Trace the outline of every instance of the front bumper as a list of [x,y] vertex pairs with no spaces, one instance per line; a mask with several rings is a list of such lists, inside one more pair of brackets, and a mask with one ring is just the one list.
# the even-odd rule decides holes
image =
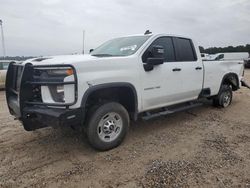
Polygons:
[[25,130],[30,131],[35,130],[40,128],[49,127],[71,126],[78,126],[82,124],[83,116],[83,111],[81,108],[75,109],[58,109],[52,108],[37,107],[33,106],[35,107],[27,107],[23,109],[23,115],[21,119],[22,122]]
[[[82,124],[83,116],[83,108],[71,109],[69,107],[75,104],[77,100],[77,81],[76,72],[73,66],[69,65],[61,65],[61,67],[65,66],[69,66],[73,68],[74,72],[75,82],[65,82],[45,81],[38,78],[33,73],[39,68],[45,68],[56,67],[54,66],[34,66],[30,64],[23,65],[11,63],[8,69],[6,79],[6,98],[8,106],[10,113],[22,122],[25,130],[30,131],[48,126],[53,127],[67,125],[73,126]],[[75,97],[73,103],[44,103],[41,98],[41,86],[46,85],[57,85],[61,85],[70,84],[74,85],[75,91]]]

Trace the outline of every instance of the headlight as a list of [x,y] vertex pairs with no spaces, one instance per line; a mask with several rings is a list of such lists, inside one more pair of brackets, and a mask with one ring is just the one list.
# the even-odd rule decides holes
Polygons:
[[66,66],[62,66],[56,67],[57,66],[45,67],[40,67],[35,69],[35,79],[38,81],[43,83],[44,84],[40,87],[43,93],[42,98],[43,102],[48,103],[65,103],[69,104],[74,102],[76,100],[75,95],[76,97],[76,82],[77,82],[74,68],[70,66],[64,65]]
[[53,69],[47,70],[47,74],[50,76],[64,76],[64,77],[68,76],[73,75],[73,69],[69,68],[67,69]]
[[[73,69],[69,68],[59,68],[55,69],[52,69],[46,70],[47,75],[49,79],[53,79],[54,80],[63,82],[66,77],[73,75]],[[55,102],[65,102],[65,100],[64,85],[51,85],[49,86],[48,86],[52,97]]]
[[51,85],[53,86],[49,86],[49,89],[52,97],[55,102],[65,102],[64,89],[64,85]]

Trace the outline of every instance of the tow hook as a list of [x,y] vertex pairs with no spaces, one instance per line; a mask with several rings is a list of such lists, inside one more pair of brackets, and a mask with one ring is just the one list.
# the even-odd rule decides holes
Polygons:
[[250,86],[243,80],[241,80],[241,83],[243,87],[248,87],[246,88],[250,89]]

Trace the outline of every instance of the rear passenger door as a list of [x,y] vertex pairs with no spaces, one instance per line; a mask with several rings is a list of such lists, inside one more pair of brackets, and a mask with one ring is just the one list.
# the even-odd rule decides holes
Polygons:
[[181,92],[182,96],[181,96],[183,101],[187,101],[195,99],[197,99],[202,89],[203,79],[203,66],[202,62],[197,56],[195,48],[191,39],[174,37],[173,39],[176,57],[176,67],[179,71],[179,72],[178,76],[181,81]]

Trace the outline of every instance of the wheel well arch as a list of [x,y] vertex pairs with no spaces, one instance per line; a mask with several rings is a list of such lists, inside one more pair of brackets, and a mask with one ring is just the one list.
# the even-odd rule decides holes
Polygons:
[[224,76],[221,83],[221,88],[223,84],[227,84],[232,86],[232,90],[235,91],[239,89],[240,88],[238,75],[235,73],[228,73],[225,75]]
[[101,84],[93,86],[87,89],[87,90],[83,96],[81,103],[81,107],[84,109],[85,113],[89,110],[90,107],[96,104],[99,104],[103,102],[109,101],[113,101],[118,102],[124,106],[128,112],[130,117],[133,121],[137,119],[138,111],[138,102],[137,93],[135,87],[131,84],[129,83],[119,82],[117,83],[113,83]]

